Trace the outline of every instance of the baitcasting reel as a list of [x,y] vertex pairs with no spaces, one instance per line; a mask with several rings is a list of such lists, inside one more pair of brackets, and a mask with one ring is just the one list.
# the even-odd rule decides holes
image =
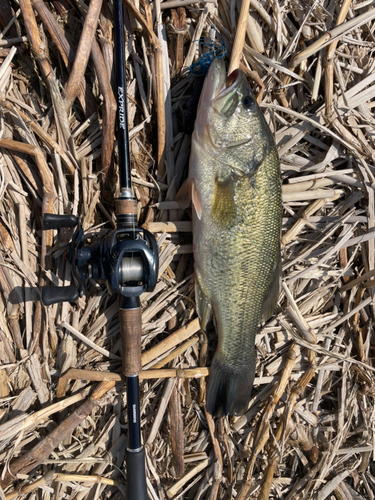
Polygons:
[[135,227],[118,228],[107,233],[95,245],[85,244],[79,218],[73,215],[64,215],[44,214],[42,223],[44,231],[63,228],[76,228],[71,240],[66,257],[71,264],[77,286],[44,286],[42,290],[42,301],[44,306],[67,301],[72,302],[77,300],[83,294],[84,280],[90,278],[106,283],[109,293],[118,293],[126,297],[138,297],[145,291],[152,291],[155,287],[158,275],[158,248],[154,235],[147,230]]

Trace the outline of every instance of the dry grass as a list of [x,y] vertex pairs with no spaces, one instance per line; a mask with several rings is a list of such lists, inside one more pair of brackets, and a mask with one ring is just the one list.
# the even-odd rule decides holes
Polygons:
[[[371,1],[251,1],[250,14],[239,22],[240,2],[225,0],[197,3],[156,0],[152,5],[126,0],[128,99],[134,193],[138,201],[139,220],[157,235],[160,251],[160,277],[155,291],[142,296],[143,318],[142,431],[147,453],[149,499],[325,499],[375,499],[374,443],[375,389],[373,324],[375,310],[372,297],[375,285],[374,223],[375,70],[375,10]],[[69,232],[41,232],[40,218],[43,212],[72,213],[82,217],[84,229],[95,235],[114,227],[113,208],[117,177],[117,152],[113,142],[114,97],[109,83],[114,81],[112,7],[110,0],[0,1],[0,277],[0,423],[1,499],[124,499],[126,431],[126,404],[121,370],[118,302],[99,284],[89,281],[86,295],[76,303],[41,307],[39,288],[48,282],[69,285],[72,267],[64,258]],[[247,71],[262,99],[261,106],[277,140],[283,179],[283,285],[276,314],[260,329],[256,339],[258,357],[254,393],[245,416],[215,421],[204,411],[205,379],[216,346],[213,326],[206,335],[200,332],[194,305],[193,266],[190,217],[173,199],[187,172],[190,138],[183,130],[182,117],[195,82],[187,68],[203,53],[199,38],[212,36],[226,45],[233,64]],[[233,35],[238,24],[244,27],[245,43]]]

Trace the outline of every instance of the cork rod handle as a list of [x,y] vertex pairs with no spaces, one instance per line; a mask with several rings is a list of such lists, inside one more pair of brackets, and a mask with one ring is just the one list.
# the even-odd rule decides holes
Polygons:
[[122,353],[122,372],[124,376],[131,377],[139,374],[142,370],[141,353],[141,341],[142,327],[141,306],[132,309],[120,308],[119,313],[121,339]]

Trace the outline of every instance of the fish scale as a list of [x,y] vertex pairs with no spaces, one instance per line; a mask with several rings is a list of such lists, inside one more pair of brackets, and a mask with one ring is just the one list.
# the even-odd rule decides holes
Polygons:
[[281,187],[279,161],[274,140],[243,73],[238,70],[226,78],[224,62],[216,60],[212,65],[202,91],[192,142],[189,177],[192,186],[193,214],[193,233],[196,279],[196,300],[202,328],[206,327],[210,312],[214,314],[219,343],[212,363],[207,392],[207,409],[212,415],[241,414],[248,408],[254,378],[256,361],[254,339],[261,318],[267,319],[275,307],[279,290],[280,273]]
[[[243,202],[245,214],[243,224],[236,226],[231,230],[226,228],[220,232],[214,245],[221,248],[228,248],[228,251],[220,253],[219,268],[226,270],[225,274],[211,270],[209,283],[210,295],[215,313],[220,343],[218,352],[228,353],[230,360],[234,360],[236,365],[254,362],[254,337],[259,320],[266,286],[270,279],[269,266],[264,265],[264,260],[274,261],[277,256],[277,250],[272,243],[275,234],[279,229],[276,222],[280,216],[280,200],[270,204],[277,209],[273,212],[269,210],[260,214],[253,205],[252,200],[260,202],[257,195],[253,195],[252,190],[247,190],[240,198]],[[243,350],[243,344],[248,339],[249,349]],[[206,244],[207,254],[212,243],[207,239]],[[271,190],[270,195],[278,191],[275,185],[275,189]],[[259,247],[264,248],[265,254],[259,252]],[[231,270],[232,278],[227,274]],[[225,334],[232,330],[232,335]],[[249,335],[243,335],[248,331]],[[273,248],[273,251],[266,251]]]

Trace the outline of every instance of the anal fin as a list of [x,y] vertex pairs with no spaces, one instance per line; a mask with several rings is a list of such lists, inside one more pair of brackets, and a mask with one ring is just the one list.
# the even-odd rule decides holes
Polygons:
[[281,263],[281,253],[279,249],[274,266],[269,284],[265,295],[262,307],[261,316],[261,321],[267,321],[272,315],[276,307],[279,295],[280,290],[281,272],[282,268]]
[[207,325],[211,318],[212,306],[207,296],[202,289],[199,283],[199,279],[196,272],[195,279],[195,297],[197,313],[200,321],[201,329],[205,332]]

